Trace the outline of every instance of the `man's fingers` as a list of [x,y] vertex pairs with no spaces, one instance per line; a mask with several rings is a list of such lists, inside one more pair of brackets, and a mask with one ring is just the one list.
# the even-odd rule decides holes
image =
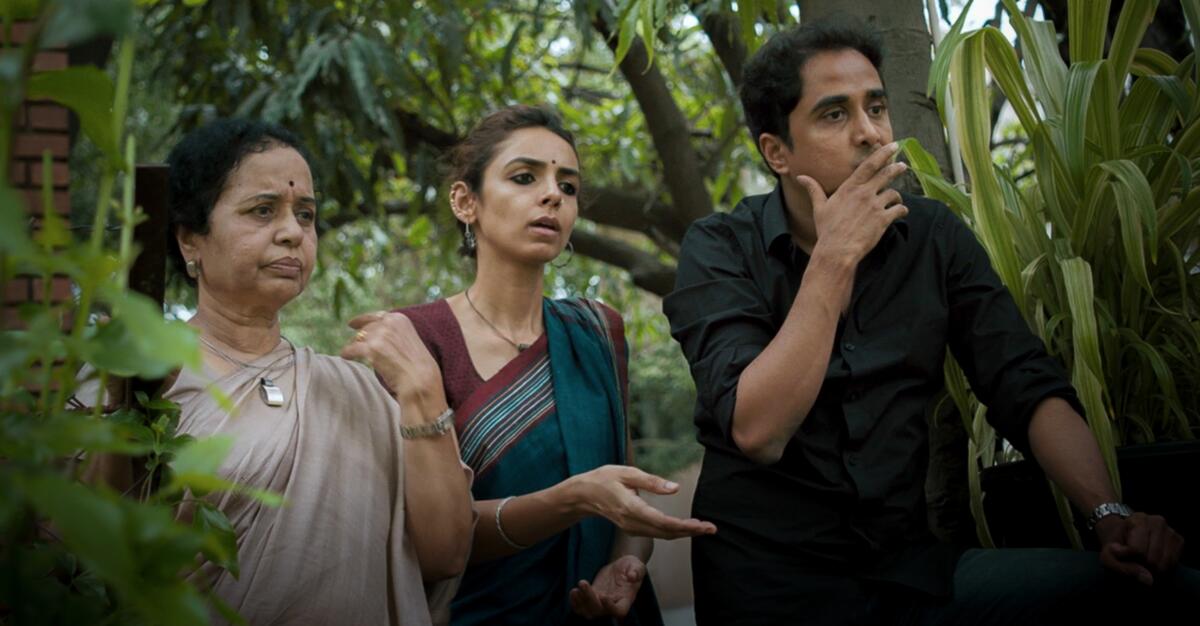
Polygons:
[[1153,575],[1149,570],[1133,559],[1139,559],[1143,554],[1131,547],[1123,544],[1112,543],[1104,546],[1101,551],[1101,562],[1109,569],[1131,578],[1135,578],[1141,583],[1148,586],[1152,585],[1154,581]]
[[347,324],[353,329],[358,330],[372,323],[379,321],[388,312],[382,311],[378,311],[361,314],[351,319]]
[[897,190],[888,188],[884,190],[877,195],[877,199],[881,204],[883,208],[887,208],[893,206],[904,203],[902,197]]
[[867,183],[873,191],[880,192],[888,187],[891,183],[908,169],[908,165],[903,162],[896,162],[883,167],[876,172]]
[[898,204],[884,209],[884,214],[887,219],[889,224],[908,215],[909,210],[904,204]]
[[1137,555],[1143,558],[1149,553],[1150,543],[1150,532],[1148,527],[1144,524],[1136,524],[1131,524],[1124,541],[1125,546],[1135,551]]
[[868,182],[884,169],[897,152],[899,147],[895,141],[878,148],[858,165],[846,182],[852,184],[863,184]]

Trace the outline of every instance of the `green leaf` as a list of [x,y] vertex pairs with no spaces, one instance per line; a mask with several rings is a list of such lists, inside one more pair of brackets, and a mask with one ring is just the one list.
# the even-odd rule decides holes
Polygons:
[[0,182],[0,254],[10,255],[20,258],[25,258],[32,255],[33,248],[32,243],[28,235],[28,218],[23,201],[7,184]]
[[43,44],[48,46],[75,45],[103,37],[118,38],[131,32],[133,25],[133,3],[128,0],[60,0],[51,15],[50,20],[46,25]]
[[612,71],[616,70],[627,54],[634,40],[638,15],[636,9],[639,0],[625,0],[618,18],[618,44],[614,54],[614,65]]
[[1068,2],[1069,55],[1073,63],[1098,61],[1102,59],[1105,40],[1107,35],[1107,26],[1110,0],[1095,0],[1079,1]]
[[946,89],[940,86],[947,84],[952,60],[958,47],[961,43],[964,37],[962,32],[971,6],[975,0],[968,0],[961,10],[958,18],[937,48],[929,72],[926,95],[935,98],[938,110],[944,125],[946,121]]
[[149,379],[161,378],[184,365],[197,369],[201,366],[196,330],[182,322],[165,320],[159,306],[147,297],[134,292],[123,292],[111,285],[103,285],[99,291],[100,298],[112,306],[112,323],[120,324],[112,336],[105,336],[109,346],[116,345],[134,355],[122,364],[130,367],[136,362],[138,375]]
[[28,83],[26,97],[31,100],[42,99],[53,100],[76,112],[83,130],[112,163],[120,163],[121,159],[112,120],[112,107],[114,92],[113,83],[101,69],[89,66],[80,66],[59,70],[33,73]]
[[193,526],[206,535],[206,556],[216,564],[228,570],[237,579],[239,574],[237,538],[233,526],[223,512],[206,502],[201,501],[197,504],[193,517]]
[[1109,50],[1110,68],[1117,83],[1122,84],[1146,30],[1152,22],[1158,0],[1126,0],[1122,8]]
[[123,530],[123,516],[119,503],[114,497],[103,495],[76,483],[65,480],[53,474],[38,474],[24,477],[21,481],[22,492],[33,504],[38,512],[51,520],[57,533],[71,550],[87,563],[95,573],[124,592],[132,592],[137,586],[136,556]]

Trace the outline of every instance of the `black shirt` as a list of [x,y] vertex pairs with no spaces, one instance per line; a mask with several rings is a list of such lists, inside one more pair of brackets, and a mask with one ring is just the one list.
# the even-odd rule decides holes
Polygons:
[[692,512],[718,525],[717,542],[733,542],[744,557],[784,561],[798,573],[841,574],[895,582],[941,596],[949,593],[957,551],[936,545],[926,523],[924,487],[928,461],[926,409],[944,384],[943,367],[947,346],[961,364],[992,425],[1020,450],[1028,452],[1027,428],[1035,406],[1047,396],[1063,397],[1083,413],[1063,370],[1028,327],[972,232],[942,204],[924,197],[903,196],[910,215],[893,223],[858,268],[849,308],[838,325],[829,365],[817,401],[777,463],[765,467],[746,458],[732,441],[731,426],[739,376],[777,334],[795,298],[809,257],[791,241],[780,188],[770,194],[745,198],[732,213],[711,215],[694,223],[683,240],[675,289],[664,301],[664,311],[690,365],[698,393],[694,419],[707,452]]

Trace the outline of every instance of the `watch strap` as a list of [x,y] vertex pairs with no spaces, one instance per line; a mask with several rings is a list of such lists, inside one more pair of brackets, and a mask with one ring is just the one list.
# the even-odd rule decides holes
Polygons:
[[1087,526],[1088,530],[1094,530],[1095,526],[1102,519],[1111,515],[1118,515],[1123,518],[1127,518],[1133,514],[1133,510],[1125,504],[1118,502],[1106,502],[1097,506],[1091,513],[1087,521]]

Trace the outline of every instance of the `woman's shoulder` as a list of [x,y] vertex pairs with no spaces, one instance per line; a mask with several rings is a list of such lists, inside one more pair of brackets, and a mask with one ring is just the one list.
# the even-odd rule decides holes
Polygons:
[[314,382],[323,380],[330,382],[347,383],[352,382],[362,384],[378,382],[373,370],[361,363],[345,359],[339,356],[320,353],[310,347],[306,346],[297,349],[308,361],[314,377]]
[[551,300],[553,309],[566,320],[576,322],[592,328],[596,333],[601,335],[608,341],[618,347],[623,347],[625,343],[623,318],[615,308],[597,299],[578,297]]
[[558,309],[570,316],[588,318],[608,326],[623,328],[623,319],[621,315],[616,309],[600,300],[581,297],[571,297],[552,300]]

